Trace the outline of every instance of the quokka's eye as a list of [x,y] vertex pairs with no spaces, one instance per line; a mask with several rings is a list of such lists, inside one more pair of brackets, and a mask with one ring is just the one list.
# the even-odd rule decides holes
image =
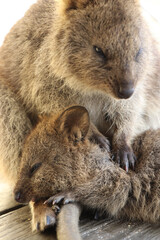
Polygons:
[[40,162],[35,164],[31,167],[30,172],[31,176],[34,175],[32,174],[36,172],[37,169],[38,171],[38,168],[43,164]]
[[96,46],[93,46],[94,49],[97,54],[101,57],[106,58],[106,57],[102,49]]
[[137,63],[139,60],[140,55],[141,57],[142,51],[144,49],[140,48],[137,53],[135,59]]

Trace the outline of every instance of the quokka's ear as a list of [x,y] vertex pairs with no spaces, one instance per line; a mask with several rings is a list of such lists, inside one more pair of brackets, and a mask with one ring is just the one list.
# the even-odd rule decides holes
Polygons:
[[86,7],[87,5],[91,0],[57,0],[59,7],[59,12],[63,13],[69,10],[74,9],[81,9]]
[[58,118],[55,122],[55,129],[62,134],[63,134],[64,138],[75,141],[79,141],[84,139],[88,132],[90,124],[90,121],[88,112],[85,107],[79,106],[72,106],[64,111]]

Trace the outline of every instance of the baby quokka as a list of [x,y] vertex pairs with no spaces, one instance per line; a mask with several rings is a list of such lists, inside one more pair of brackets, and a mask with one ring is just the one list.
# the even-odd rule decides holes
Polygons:
[[45,117],[36,127],[27,138],[24,149],[22,159],[18,180],[15,187],[15,197],[18,202],[27,203],[32,200],[36,201],[41,199],[44,201],[49,198],[48,202],[52,201],[57,202],[61,200],[76,202],[83,205],[109,213],[112,217],[153,222],[159,221],[160,216],[160,161],[160,130],[150,130],[137,137],[133,144],[133,148],[138,161],[135,167],[135,171],[129,170],[129,174],[110,160],[110,154],[109,149],[102,148],[98,144],[94,142],[92,127],[94,127],[90,122],[88,111],[84,107],[78,106],[74,106],[67,109],[58,115],[53,115],[49,117]]

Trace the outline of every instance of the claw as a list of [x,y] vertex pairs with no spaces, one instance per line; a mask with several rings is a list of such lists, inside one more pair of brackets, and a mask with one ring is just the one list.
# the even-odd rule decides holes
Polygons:
[[116,161],[120,167],[120,158],[117,154]]
[[53,197],[51,197],[45,201],[44,204],[51,204],[53,201]]
[[64,196],[57,196],[56,198],[56,195],[52,203],[53,205],[58,204],[62,201],[64,200]]
[[60,212],[60,207],[58,205],[54,205],[53,204],[52,209],[56,215]]
[[95,134],[93,135],[91,141],[93,139],[100,147],[106,149],[108,151],[110,151],[110,144],[107,138],[104,136],[100,134]]
[[73,202],[73,200],[71,199],[64,199],[63,204],[65,205]]
[[103,215],[103,213],[97,210],[96,211],[94,216],[94,220],[98,220],[102,219]]
[[64,196],[58,196],[56,195],[49,198],[49,199],[44,202],[44,204],[51,204],[52,202],[52,205],[59,204],[64,198]]
[[[49,198],[49,199],[44,202],[44,204],[48,204],[52,203],[53,206],[59,204],[65,205],[69,203],[73,203],[75,200],[73,196],[72,198],[72,195],[68,192],[67,194],[66,192],[64,193],[58,194]],[[59,208],[56,209],[59,211]]]
[[98,220],[99,219],[99,215],[98,211],[96,211],[94,217],[95,220]]
[[123,168],[124,168],[127,173],[129,171],[129,167],[130,167],[134,170],[136,158],[132,151],[133,150],[127,149],[129,150],[118,150],[118,152],[116,153],[114,158],[117,163]]
[[137,159],[135,155],[134,154],[130,154],[128,158],[130,163],[131,168],[134,170],[135,166],[135,163]]
[[129,170],[129,166],[128,159],[125,163],[125,171],[128,172]]

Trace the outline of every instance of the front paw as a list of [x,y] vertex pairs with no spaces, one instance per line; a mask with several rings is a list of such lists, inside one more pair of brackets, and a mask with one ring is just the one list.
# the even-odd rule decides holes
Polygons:
[[59,206],[64,205],[66,204],[75,202],[75,199],[72,193],[70,192],[64,192],[57,194],[51,197],[43,203],[46,204],[50,204],[54,205],[57,204]]
[[96,129],[95,126],[92,125],[92,133],[90,137],[90,141],[95,143],[98,144],[101,148],[106,149],[109,153],[110,151],[110,143],[107,138]]
[[100,147],[106,149],[109,153],[110,151],[110,144],[107,138],[104,136],[100,134],[97,134],[93,136],[93,138],[96,144],[98,144]]
[[56,211],[52,209],[53,208],[46,205],[44,205],[43,201],[39,201],[41,202],[33,203],[35,202],[30,202],[30,204],[32,215],[32,231],[43,231],[47,228],[52,227],[55,225],[56,221]]
[[130,167],[131,168],[134,170],[135,163],[136,161],[136,157],[133,152],[131,148],[127,146],[126,145],[123,149],[123,147],[115,149],[114,149],[113,153],[113,157],[114,161],[118,163],[122,168],[126,170],[127,173]]

